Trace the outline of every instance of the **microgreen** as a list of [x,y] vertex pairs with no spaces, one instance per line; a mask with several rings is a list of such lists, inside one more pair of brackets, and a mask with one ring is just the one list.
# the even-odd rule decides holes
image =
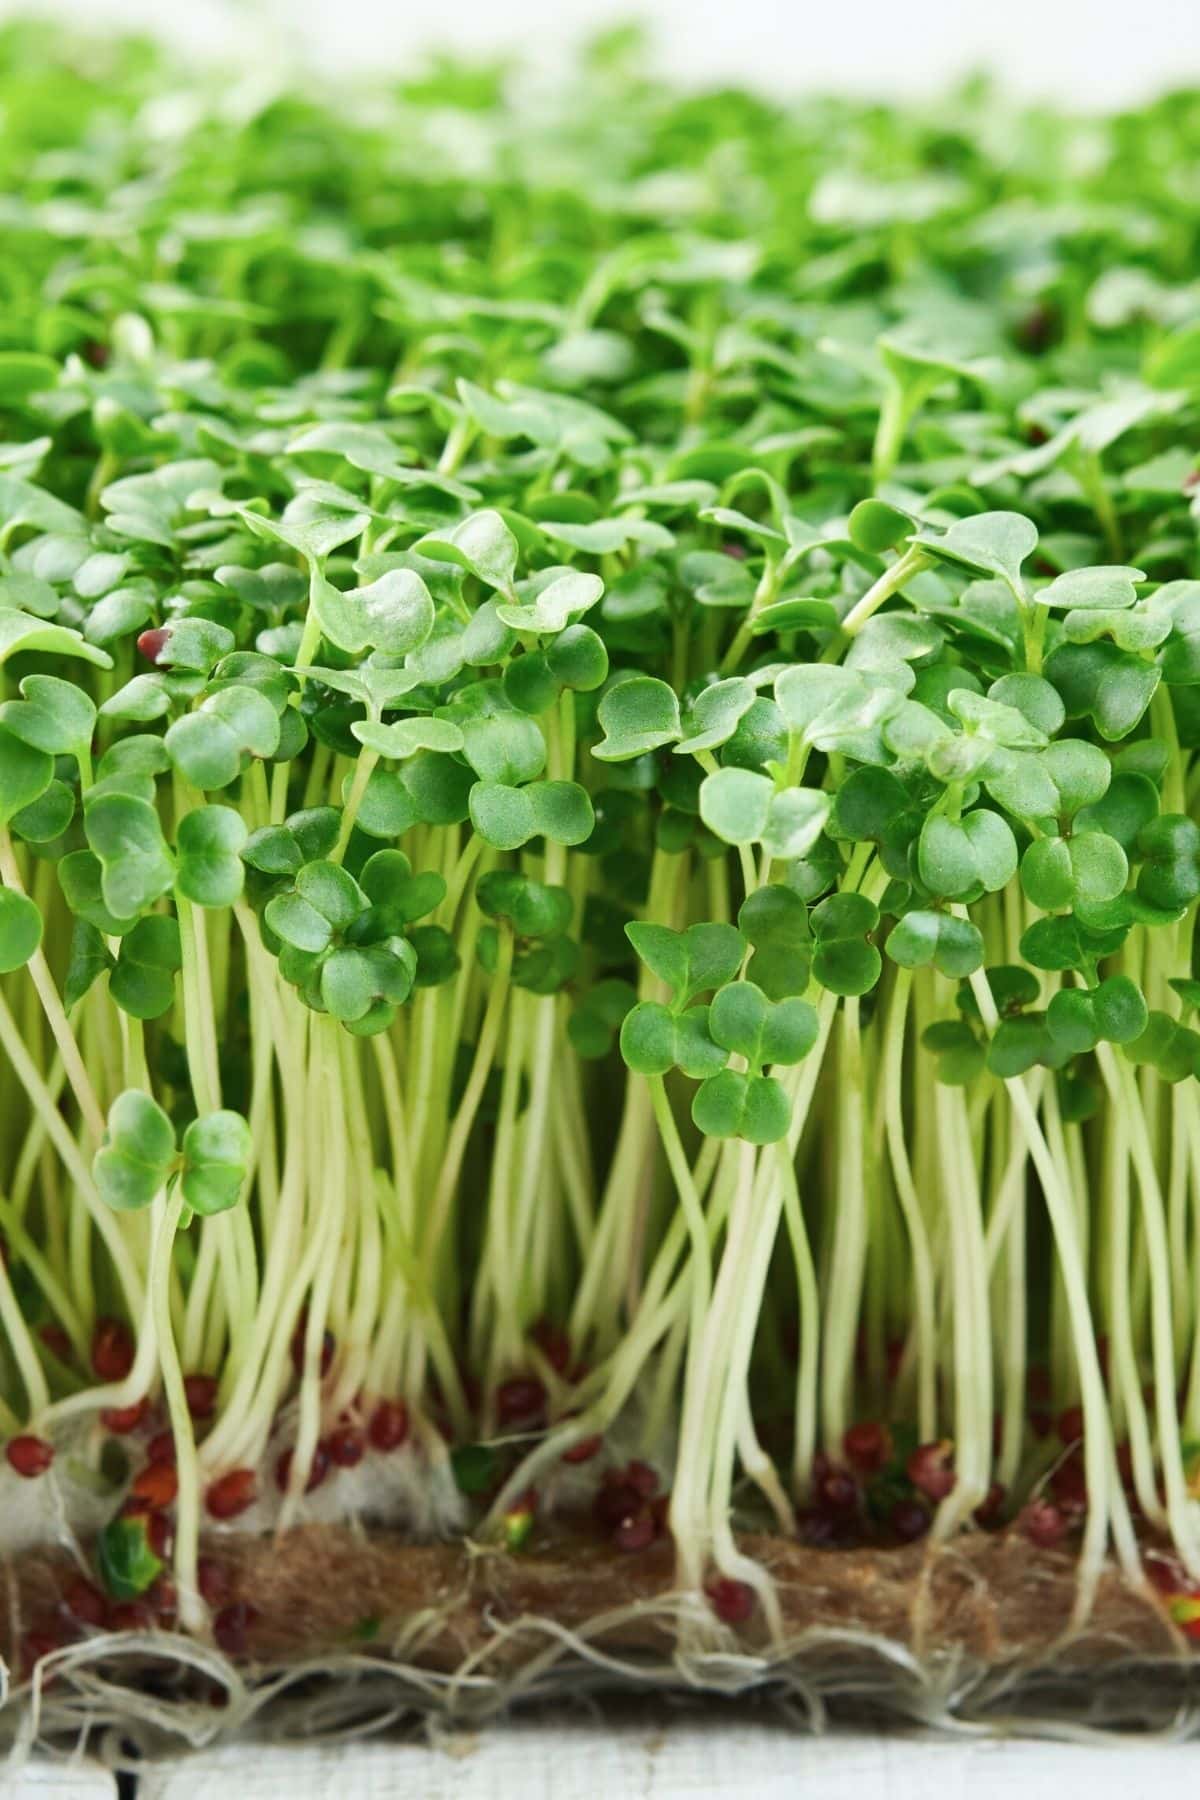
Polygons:
[[[841,103],[766,107],[726,92],[695,101],[597,63],[542,112],[456,65],[371,92],[233,107],[198,83],[186,109],[143,47],[66,65],[26,30],[0,31],[12,262],[0,352],[0,1398],[30,1477],[49,1464],[41,1437],[114,1396],[37,1348],[48,1318],[85,1346],[104,1309],[154,1339],[137,1379],[167,1406],[180,1453],[175,1570],[184,1625],[204,1626],[195,1575],[201,1494],[216,1517],[248,1505],[280,1423],[298,1432],[281,1509],[295,1518],[326,1435],[372,1418],[371,1452],[407,1454],[410,1414],[425,1469],[450,1463],[475,1525],[515,1545],[582,1440],[639,1433],[666,1470],[680,1585],[749,1580],[728,1521],[816,1506],[864,1418],[896,1452],[858,1517],[947,1534],[970,1522],[994,1478],[1021,1501],[1049,1468],[1023,1408],[1030,1359],[1046,1357],[1056,1406],[1084,1409],[1084,1596],[1109,1547],[1138,1562],[1117,1438],[1142,1512],[1200,1578],[1200,1545],[1182,1443],[1200,1438],[1200,990],[1194,936],[1200,889],[1200,361],[1180,183],[1196,149],[1186,103],[1168,99],[1111,122],[1017,115],[981,91],[949,114]],[[100,1539],[101,1570],[114,1598],[142,1594],[161,1566],[137,1518],[118,1517]],[[182,1377],[211,1383],[213,1419],[196,1445]],[[659,1528],[634,1483],[633,1544]],[[510,1443],[512,1393],[536,1396]]]

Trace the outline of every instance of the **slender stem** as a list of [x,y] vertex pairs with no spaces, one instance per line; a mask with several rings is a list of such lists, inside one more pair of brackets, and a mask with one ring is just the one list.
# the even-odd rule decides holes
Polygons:
[[865,1097],[863,1088],[859,1002],[852,997],[844,1001],[839,1042],[837,1105],[837,1156],[834,1232],[827,1287],[829,1301],[825,1316],[825,1351],[822,1367],[822,1433],[827,1453],[838,1459],[850,1414],[856,1335],[865,1264],[867,1209],[865,1194]]
[[[1121,1563],[1133,1580],[1142,1581],[1140,1554],[1120,1482],[1084,1270],[1071,1201],[1047,1145],[1022,1076],[1004,1081],[1041,1181],[1063,1275],[1079,1367],[1084,1421],[1084,1455],[1089,1505],[1077,1578],[1075,1620],[1080,1623],[1090,1612],[1102,1571],[1110,1521]],[[981,969],[968,978],[984,1023],[992,1032],[999,1026],[999,1014],[986,976]],[[966,908],[954,908],[963,917]]]
[[487,1007],[477,1041],[471,1068],[448,1138],[424,1234],[423,1251],[427,1273],[432,1280],[437,1256],[442,1245],[454,1193],[457,1186],[467,1146],[494,1060],[504,1011],[509,998],[509,985],[514,949],[513,933],[503,924],[498,933],[497,959],[490,983]]
[[930,566],[930,558],[919,548],[910,545],[877,579],[870,589],[860,598],[842,623],[841,637],[853,639],[886,601],[910,580]]
[[1200,1540],[1192,1516],[1192,1503],[1184,1470],[1176,1396],[1177,1382],[1171,1316],[1169,1255],[1164,1205],[1144,1120],[1129,1064],[1118,1061],[1109,1045],[1102,1042],[1097,1048],[1097,1060],[1114,1105],[1121,1108],[1129,1122],[1133,1158],[1137,1176],[1150,1265],[1151,1291],[1151,1336],[1160,1456],[1167,1496],[1167,1513],[1174,1542],[1192,1577],[1200,1576]]
[[27,1325],[13,1290],[4,1259],[0,1256],[0,1322],[26,1392],[28,1414],[35,1427],[40,1415],[46,1412],[50,1404],[50,1390]]
[[907,1231],[913,1267],[918,1400],[918,1431],[923,1442],[931,1441],[936,1434],[936,1322],[933,1273],[928,1233],[907,1151],[902,1108],[902,1089],[905,1030],[912,984],[912,972],[901,968],[897,973],[889,1009],[885,1047],[883,1077],[885,1130],[894,1183]]
[[1046,630],[1051,610],[1034,599],[1020,605],[1026,671],[1033,674],[1040,674],[1042,670]]
[[818,1387],[820,1340],[820,1294],[797,1182],[791,1148],[785,1142],[777,1149],[785,1217],[796,1270],[799,1311],[799,1340],[796,1376],[792,1487],[798,1500],[804,1501],[809,1495],[818,1433]]
[[938,1084],[936,1103],[946,1171],[944,1196],[949,1225],[953,1303],[956,1475],[955,1486],[938,1509],[933,1528],[934,1540],[944,1540],[965,1522],[987,1494],[992,1442],[992,1380],[990,1332],[983,1328],[989,1313],[982,1213],[975,1162],[966,1128],[966,1111],[961,1090]]
[[[42,948],[38,946],[27,965],[86,1128],[94,1147],[99,1147],[105,1128],[104,1117]],[[10,835],[6,829],[0,831],[0,873],[6,886],[21,894],[25,891]]]
[[183,1207],[182,1191],[178,1187],[170,1197],[160,1197],[155,1206],[158,1217],[151,1264],[150,1287],[160,1372],[173,1438],[178,1479],[174,1565],[181,1623],[192,1632],[203,1629],[207,1614],[198,1587],[200,1504],[200,1477],[193,1426],[171,1319],[169,1278],[172,1250]]
[[[182,990],[188,1072],[198,1112],[202,1115],[219,1110],[222,1104],[216,1027],[204,911],[176,892],[175,901],[180,937]],[[180,817],[191,809],[190,798],[177,778],[176,785],[176,811]]]
[[[89,1169],[25,1047],[22,1035],[7,1005],[0,994],[0,1046],[33,1105],[42,1110],[48,1135],[84,1202],[88,1217],[102,1235],[131,1317],[140,1311],[142,1283],[116,1217],[100,1200]],[[90,1321],[95,1307],[90,1272],[83,1264],[73,1272],[73,1290],[79,1304],[81,1316]]]
[[339,864],[343,861],[363,797],[372,774],[380,759],[377,753],[364,749],[360,753],[355,763],[351,784],[344,802],[337,840],[330,854],[330,860]]
[[[768,558],[748,610],[738,627],[720,663],[718,674],[723,678],[736,672],[755,639],[754,624],[758,614],[775,599],[779,589],[780,569],[778,563]],[[685,646],[688,640],[686,634],[681,633],[681,641]],[[684,683],[676,682],[677,691],[681,691]]]

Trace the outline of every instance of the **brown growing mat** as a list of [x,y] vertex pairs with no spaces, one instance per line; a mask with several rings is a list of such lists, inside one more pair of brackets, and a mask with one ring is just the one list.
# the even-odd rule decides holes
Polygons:
[[[1152,1591],[1135,1592],[1116,1570],[1105,1571],[1087,1624],[1070,1629],[1076,1566],[1068,1553],[1031,1554],[1013,1533],[971,1533],[941,1548],[815,1549],[775,1537],[746,1537],[740,1546],[772,1571],[781,1597],[786,1637],[772,1646],[754,1627],[722,1628],[679,1602],[668,1544],[631,1556],[567,1528],[536,1536],[519,1556],[469,1543],[410,1543],[394,1532],[302,1525],[277,1538],[220,1533],[204,1543],[225,1648],[204,1647],[162,1629],[107,1636],[84,1634],[42,1666],[38,1729],[50,1743],[112,1730],[143,1749],[160,1751],[250,1728],[291,1738],[432,1722],[479,1722],[514,1706],[597,1693],[764,1695],[792,1702],[810,1725],[828,1716],[1057,1729],[1185,1728],[1200,1697],[1200,1669]],[[73,1558],[46,1551],[8,1563],[5,1652],[23,1625],[60,1616],[80,1569]]]

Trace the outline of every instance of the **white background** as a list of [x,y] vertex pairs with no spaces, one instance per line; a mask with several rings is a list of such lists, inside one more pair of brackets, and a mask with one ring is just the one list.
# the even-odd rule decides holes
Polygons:
[[476,52],[505,49],[537,62],[551,61],[598,24],[636,15],[651,25],[657,41],[659,66],[686,81],[745,80],[792,92],[834,88],[884,94],[928,93],[971,68],[989,67],[1013,90],[1084,108],[1134,101],[1168,84],[1200,81],[1200,0],[640,0],[432,0],[129,0],[0,0],[0,14],[74,15],[97,27],[114,20],[167,32],[191,52],[207,55],[238,44],[248,56],[267,53],[273,62],[298,54],[331,77],[350,67],[380,68],[438,44]]

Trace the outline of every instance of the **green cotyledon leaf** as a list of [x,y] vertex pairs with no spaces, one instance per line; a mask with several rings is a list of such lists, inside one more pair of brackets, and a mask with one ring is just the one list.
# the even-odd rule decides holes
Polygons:
[[176,768],[188,783],[201,791],[228,787],[241,774],[243,757],[272,757],[280,743],[280,720],[270,701],[250,685],[231,685],[208,695],[196,710],[175,721],[167,730],[164,743]]
[[594,822],[593,804],[585,789],[576,782],[546,780],[515,786],[496,781],[477,781],[470,791],[470,816],[475,829],[485,842],[500,850],[515,850],[541,835],[563,845],[577,845],[589,838]]
[[131,918],[142,912],[171,887],[176,867],[163,835],[159,813],[150,801],[133,793],[105,792],[89,798],[83,818],[87,840],[99,863],[104,904],[116,918]]
[[0,724],[27,743],[51,754],[88,752],[96,722],[96,708],[89,695],[74,684],[54,676],[32,674],[21,682],[21,699],[0,706]]
[[929,817],[921,831],[918,853],[921,877],[930,891],[954,900],[1004,888],[1018,869],[1018,848],[1011,829],[999,815],[981,807],[957,821],[935,814]]
[[203,1216],[210,1216],[227,1210],[236,1204],[245,1180],[252,1144],[250,1129],[245,1119],[234,1111],[220,1110],[193,1120],[183,1133],[181,1186],[184,1198],[193,1211]]
[[507,604],[497,608],[497,618],[513,631],[556,637],[598,603],[604,591],[604,584],[598,576],[567,568],[555,568],[543,572],[530,583],[519,604]]
[[182,964],[179,930],[176,920],[163,914],[151,914],[139,920],[125,936],[120,939],[116,960],[110,971],[109,990],[113,999],[123,1011],[141,1020],[155,1019],[167,1012],[175,999],[175,978]]
[[0,608],[0,664],[21,653],[33,652],[64,657],[74,657],[104,669],[112,667],[112,659],[105,650],[89,642],[74,628],[48,622],[15,609]]
[[773,1001],[804,993],[808,983],[813,955],[813,937],[809,922],[807,905],[793,886],[780,882],[760,887],[743,902],[738,914],[738,929],[754,949],[747,968],[748,977]]
[[1029,899],[1046,912],[1059,912],[1080,902],[1095,904],[1113,900],[1124,890],[1129,874],[1128,860],[1120,844],[1102,832],[1086,832],[1069,838],[1043,837],[1030,845],[1021,860],[1021,885]]
[[784,1087],[772,1077],[726,1070],[703,1080],[692,1103],[692,1118],[698,1130],[713,1138],[738,1137],[750,1143],[760,1145],[776,1142],[786,1135],[791,1119],[791,1110]]
[[743,1056],[753,1069],[767,1064],[792,1064],[802,1060],[816,1043],[819,1027],[817,1012],[807,1001],[796,997],[773,1001],[752,981],[734,981],[718,990],[709,1008],[709,1031],[715,1042],[728,1051]]
[[695,1078],[713,1074],[725,1065],[728,1051],[713,1040],[708,1025],[709,1008],[698,1005],[678,1014],[657,1002],[640,1002],[625,1014],[620,1031],[621,1053],[628,1067],[640,1074],[661,1075],[676,1066]]
[[870,938],[879,922],[878,907],[871,901],[858,893],[840,893],[820,902],[810,913],[810,923],[815,943],[812,968],[815,979],[830,992],[849,997],[868,993],[878,980],[882,966],[880,954]]
[[7,887],[0,887],[0,974],[7,974],[25,965],[39,948],[42,937],[42,919],[37,907],[28,897]]
[[597,717],[606,735],[591,753],[601,761],[618,761],[641,755],[647,751],[675,742],[683,735],[678,698],[668,684],[652,677],[638,675],[611,686],[601,700]]
[[231,906],[240,896],[244,881],[242,854],[248,835],[244,819],[235,809],[220,805],[207,805],[185,814],[177,827],[177,848],[176,891],[195,903],[207,907]]
[[979,929],[969,921],[946,913],[915,908],[900,918],[888,936],[885,947],[887,955],[902,967],[913,969],[933,965],[944,975],[956,979],[968,976],[984,964],[984,943]]
[[428,535],[416,547],[425,558],[454,563],[469,571],[488,586],[506,595],[512,593],[519,548],[513,533],[497,511],[486,509],[472,514],[448,532]]
[[117,1211],[139,1210],[152,1202],[165,1181],[176,1159],[175,1131],[169,1119],[151,1095],[131,1088],[120,1095],[109,1110],[105,1141],[95,1157],[93,1166],[97,1187],[103,1200]]
[[419,649],[433,630],[435,615],[433,600],[422,578],[412,569],[388,570],[373,583],[341,592],[317,572],[312,579],[311,604],[325,638],[339,649],[355,654],[370,649],[397,656]]
[[790,859],[804,856],[814,845],[830,816],[831,797],[822,790],[798,787],[778,789],[766,776],[741,768],[726,766],[706,776],[700,787],[699,808],[702,821],[721,841],[734,844],[761,843],[773,858]]
[[677,1007],[685,1006],[701,994],[720,987],[734,976],[745,953],[746,941],[741,932],[733,926],[717,922],[695,924],[682,931],[650,921],[628,923],[625,933],[641,962],[670,989]]

